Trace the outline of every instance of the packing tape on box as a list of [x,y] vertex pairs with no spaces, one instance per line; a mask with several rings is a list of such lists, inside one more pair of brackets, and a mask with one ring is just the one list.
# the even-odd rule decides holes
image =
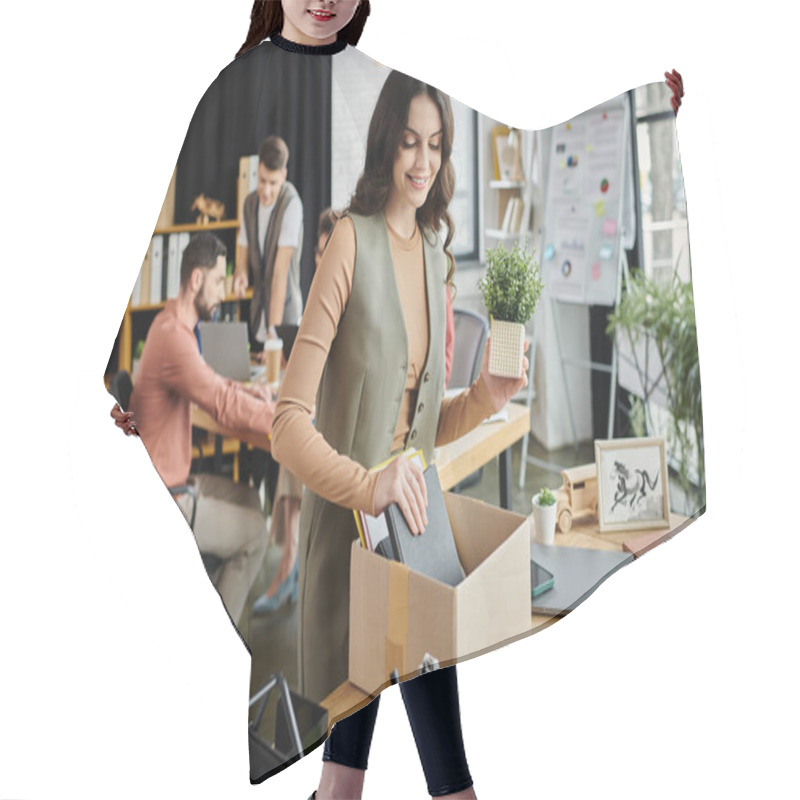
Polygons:
[[405,674],[406,654],[406,645],[408,634],[408,610],[409,570],[405,565],[392,563],[389,573],[388,615],[385,648],[385,676],[390,680],[393,669],[397,669],[401,677]]

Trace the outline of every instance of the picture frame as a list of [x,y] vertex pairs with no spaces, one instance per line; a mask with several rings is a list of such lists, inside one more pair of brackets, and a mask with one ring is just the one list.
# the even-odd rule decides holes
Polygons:
[[598,522],[600,532],[664,528],[670,526],[668,486],[665,440],[659,437],[595,440],[595,456],[598,486]]

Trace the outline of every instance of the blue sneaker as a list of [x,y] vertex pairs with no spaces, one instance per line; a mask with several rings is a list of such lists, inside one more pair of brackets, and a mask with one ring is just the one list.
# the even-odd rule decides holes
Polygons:
[[266,593],[257,598],[253,605],[253,614],[265,614],[275,612],[287,604],[296,602],[298,595],[299,572],[297,562],[290,573],[279,585],[275,593],[272,597],[268,597]]

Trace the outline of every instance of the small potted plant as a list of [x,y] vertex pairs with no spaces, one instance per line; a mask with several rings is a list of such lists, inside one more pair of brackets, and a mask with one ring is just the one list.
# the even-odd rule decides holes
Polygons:
[[555,535],[557,502],[553,493],[546,487],[540,490],[532,499],[532,509],[534,520],[535,540],[542,544],[553,544]]
[[489,373],[495,376],[517,378],[522,377],[525,334],[525,325],[531,317],[543,290],[543,284],[538,263],[533,257],[533,253],[516,243],[510,251],[501,244],[487,251],[487,266],[485,275],[478,282],[491,322]]
[[131,368],[131,378],[134,382],[136,379],[140,361],[145,344],[144,340],[138,340],[133,353]]
[[234,294],[234,263],[230,260],[226,266],[225,289],[226,298]]

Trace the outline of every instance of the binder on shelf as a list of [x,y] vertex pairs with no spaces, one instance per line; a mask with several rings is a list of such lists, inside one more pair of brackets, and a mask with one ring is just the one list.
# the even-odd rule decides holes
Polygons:
[[134,307],[141,305],[141,294],[142,272],[141,268],[138,275],[131,295],[130,304],[133,308]]
[[163,260],[164,236],[159,234],[152,237],[151,254],[151,262],[149,302],[154,305],[159,303],[163,300],[162,289],[162,278],[164,277]]
[[438,476],[438,470],[434,464],[424,471],[428,500],[427,512],[428,522],[423,534],[415,535],[411,533],[400,507],[395,503],[389,506],[384,513],[395,558],[417,572],[451,586],[458,586],[465,576],[458,554]]
[[152,239],[148,246],[139,275],[140,289],[140,294],[138,302],[131,304],[135,306],[148,304],[150,300],[151,274],[152,244]]
[[172,299],[177,297],[179,285],[179,278],[180,274],[178,250],[179,234],[172,233],[168,236],[167,259],[166,284],[166,291],[165,295],[166,299]]
[[187,232],[178,233],[178,285],[180,281],[180,273],[183,255],[184,252],[191,239],[191,234]]
[[249,179],[249,184],[248,193],[255,191],[258,185],[258,169],[259,159],[258,155],[251,155],[249,158],[250,162]]

